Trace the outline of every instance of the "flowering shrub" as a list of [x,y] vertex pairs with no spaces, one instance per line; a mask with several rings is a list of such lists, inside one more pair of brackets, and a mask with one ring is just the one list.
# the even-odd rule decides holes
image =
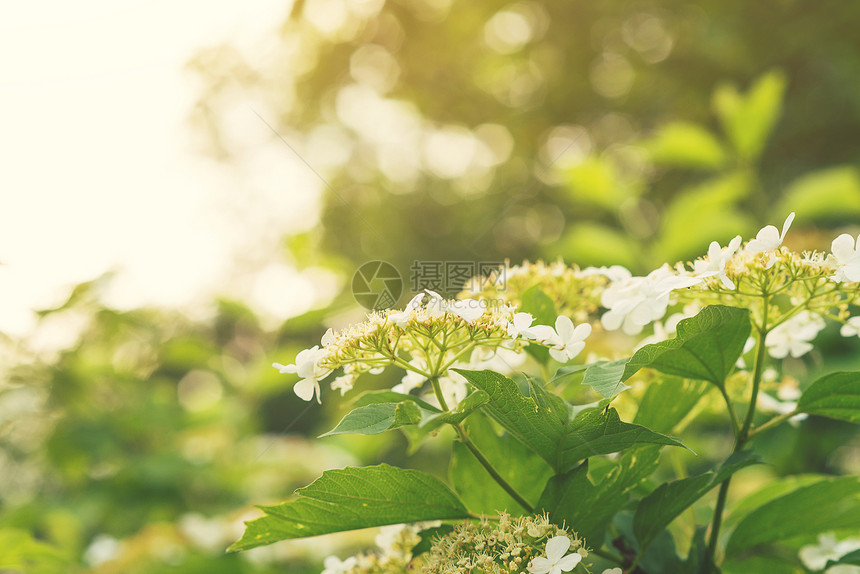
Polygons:
[[[761,462],[753,440],[775,426],[811,415],[860,423],[860,372],[831,372],[798,388],[780,376],[781,360],[806,356],[829,321],[841,324],[840,334],[850,337],[860,334],[860,317],[850,315],[860,293],[860,240],[842,234],[832,242],[831,253],[793,251],[782,244],[795,216],[791,213],[780,230],[768,225],[746,244],[737,236],[724,247],[713,241],[704,257],[635,276],[622,267],[586,268],[528,263],[510,269],[505,290],[494,284],[450,301],[431,291],[417,294],[404,309],[373,313],[365,321],[341,331],[327,330],[318,346],[299,352],[294,365],[274,364],[281,372],[299,374],[294,390],[303,400],[322,400],[322,381],[345,396],[366,376],[394,367],[405,373],[393,389],[359,393],[352,409],[329,434],[376,434],[400,427],[414,440],[431,440],[442,425],[454,428],[449,485],[429,473],[383,465],[328,471],[286,503],[263,508],[265,515],[251,522],[231,550],[243,550],[284,540],[368,527],[436,521],[432,526],[400,528],[378,553],[326,560],[325,574],[380,572],[527,572],[534,574],[580,571],[613,573],[794,571],[800,567],[846,572],[860,564],[854,542],[839,545],[831,532],[860,531],[860,478],[807,475],[798,481],[766,485],[733,508],[725,528],[732,475]],[[682,425],[710,389],[718,390],[722,413],[735,438],[730,453],[711,469],[665,481],[657,478],[662,448],[687,449]],[[564,385],[577,377],[596,394],[589,404],[571,404],[562,396]],[[708,500],[709,521],[683,532],[673,522],[695,505],[697,520]],[[790,541],[812,542],[822,535],[828,549],[806,546],[790,555],[778,547]],[[647,389],[634,400],[623,391],[643,386]],[[567,365],[589,348],[586,364]],[[636,412],[632,422],[623,422],[619,409]],[[683,560],[675,552],[675,543],[690,549]]]

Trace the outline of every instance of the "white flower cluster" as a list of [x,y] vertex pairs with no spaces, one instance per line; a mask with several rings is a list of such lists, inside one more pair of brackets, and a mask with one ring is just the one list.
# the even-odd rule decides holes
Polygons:
[[860,335],[860,317],[847,317],[848,304],[857,300],[858,286],[841,284],[860,282],[860,240],[843,233],[832,241],[830,254],[816,253],[797,254],[781,246],[796,215],[791,212],[780,230],[770,224],[760,230],[755,238],[743,245],[739,235],[722,248],[718,242],[711,242],[707,255],[687,265],[679,264],[672,268],[665,265],[643,277],[636,277],[615,268],[601,296],[601,304],[606,310],[601,317],[602,326],[609,331],[620,329],[628,335],[637,335],[649,324],[655,324],[655,335],[667,330],[657,323],[666,315],[668,309],[679,302],[705,304],[720,303],[749,308],[755,315],[764,301],[779,293],[788,295],[793,307],[785,311],[772,306],[769,324],[776,326],[769,330],[764,344],[773,358],[800,357],[813,349],[812,341],[825,326],[823,315],[836,306],[840,309],[839,319],[845,323],[840,333],[844,336]]
[[[819,535],[818,544],[805,546],[800,549],[799,556],[801,560],[809,570],[818,572],[824,570],[829,561],[837,561],[843,556],[856,550],[860,550],[860,538],[854,537],[838,540],[833,533]],[[825,570],[825,574],[860,574],[860,567],[846,564],[833,566]]]
[[407,394],[431,379],[440,386],[446,403],[457,404],[467,393],[465,380],[449,370],[455,367],[472,369],[491,368],[498,371],[509,371],[522,362],[520,352],[527,344],[537,344],[548,348],[552,357],[560,362],[570,361],[583,350],[592,327],[586,323],[575,325],[567,316],[558,316],[554,326],[534,325],[535,317],[507,305],[489,306],[486,301],[473,299],[446,300],[437,293],[427,290],[413,298],[402,311],[391,310],[369,315],[366,321],[337,332],[330,329],[322,336],[321,344],[299,352],[293,365],[273,364],[281,373],[298,374],[301,380],[293,387],[296,394],[304,400],[320,399],[320,382],[339,368],[344,372],[332,381],[331,387],[344,393],[351,389],[360,373],[378,374],[391,365],[406,369],[406,375],[393,390]]

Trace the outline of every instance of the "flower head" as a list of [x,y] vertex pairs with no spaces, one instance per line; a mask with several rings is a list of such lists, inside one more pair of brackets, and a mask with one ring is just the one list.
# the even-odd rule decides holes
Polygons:
[[811,342],[826,325],[822,317],[809,311],[802,311],[790,319],[779,325],[769,332],[765,338],[765,344],[770,355],[775,358],[782,359],[789,355],[799,358],[814,348]]
[[620,328],[628,335],[639,334],[644,326],[663,317],[670,302],[670,295],[675,290],[693,286],[701,282],[702,278],[677,275],[666,265],[653,271],[644,277],[629,277],[613,283],[601,295],[601,304],[609,310],[601,318],[601,322],[608,331]]
[[328,556],[324,562],[324,569],[321,574],[345,574],[351,570],[357,563],[356,557],[350,557],[344,560],[340,560],[337,556]]
[[735,284],[726,276],[726,265],[731,259],[740,246],[742,240],[740,236],[736,236],[725,248],[721,248],[718,242],[714,241],[710,244],[706,258],[700,259],[694,262],[694,270],[701,278],[718,277],[724,287],[731,290],[735,290]]
[[795,212],[791,212],[786,219],[783,225],[781,233],[775,226],[771,225],[766,226],[759,231],[755,239],[750,241],[745,247],[745,251],[753,254],[776,249],[781,246],[785,236],[795,217]]
[[[320,402],[320,393],[319,380],[326,377],[331,372],[330,368],[323,367],[321,363],[324,353],[318,345],[304,350],[297,355],[295,364],[285,365],[278,363],[272,365],[282,373],[298,374],[301,380],[294,385],[294,393],[304,400],[309,401],[316,395],[317,401]],[[330,331],[326,332],[324,339],[330,336]]]
[[837,282],[860,282],[860,247],[860,235],[856,240],[848,234],[841,234],[831,242],[831,251],[837,263],[836,273],[830,278]]
[[583,323],[577,326],[566,316],[562,315],[557,318],[555,323],[556,339],[556,344],[549,351],[550,355],[556,360],[560,362],[568,362],[581,352],[585,345],[584,341],[590,334],[592,330],[591,324]]
[[547,541],[546,546],[546,558],[542,557],[538,557],[533,559],[528,569],[531,574],[558,574],[571,571],[582,560],[582,556],[578,553],[572,553],[565,556],[571,544],[570,539],[566,536],[554,536]]

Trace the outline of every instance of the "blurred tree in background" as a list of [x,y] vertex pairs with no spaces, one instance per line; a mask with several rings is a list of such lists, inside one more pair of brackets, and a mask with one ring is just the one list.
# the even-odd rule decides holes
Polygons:
[[[257,151],[240,135],[261,118],[294,149],[267,161],[302,162],[320,176],[319,226],[284,230],[283,256],[300,267],[324,266],[348,278],[361,262],[383,258],[407,275],[413,260],[490,261],[561,257],[580,264],[622,263],[637,272],[704,252],[708,242],[753,233],[764,223],[777,224],[796,209],[802,247],[823,247],[816,228],[855,224],[860,213],[860,102],[855,93],[860,64],[855,35],[860,3],[800,0],[735,1],[459,2],[448,0],[298,0],[259,60],[230,45],[203,50],[189,65],[204,87],[192,118],[205,152],[230,165],[251,164]],[[279,329],[268,329],[242,304],[220,300],[204,322],[165,309],[118,312],[99,302],[97,288],[81,286],[63,307],[42,313],[39,333],[63,332],[74,340],[55,345],[3,339],[5,363],[0,381],[0,570],[32,572],[157,572],[276,572],[314,572],[334,542],[312,540],[306,547],[279,544],[262,554],[223,557],[223,549],[241,533],[240,520],[250,501],[280,500],[330,467],[375,461],[357,438],[305,442],[338,419],[337,404],[313,412],[291,392],[292,381],[268,367],[319,340],[323,323],[341,322],[357,308],[347,288],[330,307],[287,319]],[[820,444],[844,444],[844,426],[816,424],[800,443],[792,428],[782,429],[772,445],[776,464],[786,472],[856,470],[856,449],[828,457],[817,454]],[[305,192],[291,180],[276,184],[298,202]],[[424,465],[445,453],[425,453]],[[834,352],[851,355],[844,340]]]
[[[623,263],[643,272],[662,262],[699,254],[709,241],[752,232],[764,222],[782,221],[789,209],[798,209],[801,223],[845,224],[860,212],[860,188],[856,168],[860,111],[851,82],[860,69],[850,27],[860,16],[860,8],[849,3],[792,1],[744,2],[528,2],[456,3],[448,1],[309,0],[295,3],[269,59],[245,61],[240,50],[225,46],[202,53],[191,65],[209,84],[194,117],[209,136],[209,151],[229,162],[246,153],[231,135],[232,107],[254,101],[255,109],[330,184],[322,209],[322,226],[313,232],[315,245],[356,262],[384,258],[407,270],[411,261],[556,257],[584,264]],[[283,161],[298,161],[285,147]]]

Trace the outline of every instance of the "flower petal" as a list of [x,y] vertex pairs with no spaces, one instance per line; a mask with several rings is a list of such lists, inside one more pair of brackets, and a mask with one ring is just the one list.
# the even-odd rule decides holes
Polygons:
[[293,388],[295,394],[305,401],[310,401],[313,399],[314,395],[318,388],[318,384],[316,380],[311,378],[305,378],[296,383]]
[[831,242],[831,251],[836,258],[841,261],[849,259],[854,255],[855,249],[855,241],[853,237],[847,234],[841,234]]
[[562,571],[567,572],[571,571],[575,566],[581,562],[582,557],[579,553],[573,553],[566,556],[556,563],[557,565]]
[[570,539],[566,536],[555,536],[547,541],[546,546],[546,554],[550,562],[557,563],[567,551],[570,547],[571,543]]
[[791,212],[787,217],[783,225],[781,233],[779,237],[781,244],[786,234],[795,218],[795,212]]
[[547,558],[541,557],[537,557],[532,560],[531,564],[528,568],[528,571],[532,574],[548,574],[553,566],[551,562]]
[[561,314],[555,321],[555,328],[562,342],[567,342],[573,336],[574,330],[574,325],[570,318]]

